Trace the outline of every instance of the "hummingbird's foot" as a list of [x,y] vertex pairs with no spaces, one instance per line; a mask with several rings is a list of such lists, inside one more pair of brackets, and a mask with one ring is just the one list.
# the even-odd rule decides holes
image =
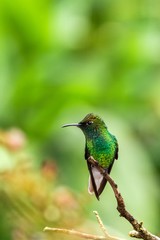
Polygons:
[[95,165],[98,165],[98,161],[96,160],[91,156],[88,158],[88,161]]

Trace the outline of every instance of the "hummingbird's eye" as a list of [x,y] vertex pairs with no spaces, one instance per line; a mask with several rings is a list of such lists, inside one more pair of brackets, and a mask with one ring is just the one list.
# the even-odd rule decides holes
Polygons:
[[89,121],[85,124],[90,125],[94,122],[93,121]]

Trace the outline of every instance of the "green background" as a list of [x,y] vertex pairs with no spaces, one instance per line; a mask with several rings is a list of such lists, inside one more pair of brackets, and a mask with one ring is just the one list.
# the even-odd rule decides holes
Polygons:
[[[159,188],[158,184],[160,168],[160,57],[160,2],[156,0],[132,0],[102,0],[98,1],[70,0],[51,1],[47,0],[33,0],[16,1],[0,0],[0,151],[0,234],[2,239],[55,239],[53,234],[46,234],[41,232],[45,225],[75,228],[91,232],[98,230],[92,211],[98,210],[108,230],[119,236],[127,237],[128,233],[132,228],[124,219],[120,218],[116,209],[116,201],[108,184],[99,202],[87,194],[88,174],[86,164],[84,160],[84,136],[77,128],[62,129],[61,126],[66,123],[79,122],[87,113],[92,112],[100,115],[106,123],[110,131],[117,137],[119,144],[119,159],[113,167],[112,174],[125,200],[127,208],[139,221],[143,221],[146,228],[155,234],[159,234]],[[12,127],[18,129],[25,139],[25,145],[15,150],[8,146],[6,134]],[[47,178],[42,174],[42,170],[47,174]]]

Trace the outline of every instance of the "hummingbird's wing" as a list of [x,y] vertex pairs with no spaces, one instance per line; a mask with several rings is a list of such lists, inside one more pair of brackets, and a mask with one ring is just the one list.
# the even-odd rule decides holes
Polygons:
[[114,138],[116,146],[114,159],[118,160],[118,153],[119,149],[117,140],[115,136],[114,137]]

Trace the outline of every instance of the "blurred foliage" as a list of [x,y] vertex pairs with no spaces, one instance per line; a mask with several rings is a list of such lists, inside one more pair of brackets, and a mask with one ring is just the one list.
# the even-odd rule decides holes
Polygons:
[[[1,146],[0,153],[1,187],[0,194],[2,215],[5,219],[1,221],[0,229],[1,235],[6,239],[16,238],[11,233],[13,228],[19,234],[23,234],[24,228],[26,233],[41,231],[48,223],[42,212],[49,207],[59,209],[56,204],[51,203],[60,184],[64,184],[66,189],[70,188],[87,201],[83,210],[77,218],[81,219],[84,212],[88,214],[94,209],[100,210],[106,224],[125,234],[131,228],[119,218],[116,212],[112,194],[108,186],[99,203],[87,194],[87,184],[88,172],[83,157],[84,139],[81,133],[76,129],[61,130],[61,125],[68,122],[79,121],[89,112],[94,112],[101,115],[111,131],[117,136],[120,147],[120,156],[113,169],[113,176],[120,188],[129,208],[139,220],[143,220],[145,226],[155,233],[159,233],[159,221],[158,217],[159,197],[160,150],[159,146],[160,138],[160,44],[160,2],[156,0],[131,1],[127,0],[75,1],[71,0],[51,1],[38,0],[30,1],[16,1],[0,0],[0,129],[0,142]],[[57,186],[55,186],[55,179],[46,179],[42,173],[45,159],[49,159],[49,169],[55,166],[59,169],[58,174]],[[17,144],[25,145],[21,157],[14,153],[22,147]],[[59,219],[57,223],[53,221],[54,225],[58,224],[66,226],[65,220]],[[33,161],[26,157],[27,152],[33,156]],[[27,144],[23,143],[27,134]],[[76,222],[74,216],[70,223]],[[15,127],[23,131],[13,129],[8,129]],[[73,215],[78,211],[73,209]],[[23,161],[17,161],[22,157]],[[64,199],[66,194],[62,192]],[[30,239],[26,234],[26,239]]]
[[[83,208],[83,199],[78,198],[70,189],[63,185],[57,184],[57,167],[54,161],[50,159],[46,159],[38,172],[33,163],[35,159],[33,155],[27,151],[24,151],[23,144],[24,137],[18,139],[17,136],[21,132],[15,129],[14,131],[4,132],[0,136],[3,140],[3,148],[0,148],[0,155],[7,158],[9,164],[5,166],[5,170],[1,171],[0,178],[0,196],[1,202],[0,204],[1,218],[0,222],[2,239],[47,239],[42,231],[45,226],[53,224],[56,228],[62,224],[67,227],[71,227],[76,226],[84,221],[84,217],[82,212]],[[17,139],[17,147],[15,150],[15,139]],[[49,239],[54,239],[50,235]],[[12,139],[8,135],[12,135]]]

